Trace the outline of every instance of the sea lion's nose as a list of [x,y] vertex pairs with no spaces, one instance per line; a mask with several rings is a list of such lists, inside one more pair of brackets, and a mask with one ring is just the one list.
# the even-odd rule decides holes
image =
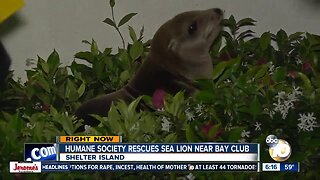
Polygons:
[[222,10],[219,8],[213,8],[214,12],[219,15],[222,16],[223,16],[223,10]]

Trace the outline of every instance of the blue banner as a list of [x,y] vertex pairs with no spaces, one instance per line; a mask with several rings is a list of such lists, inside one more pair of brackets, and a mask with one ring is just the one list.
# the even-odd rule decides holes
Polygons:
[[138,144],[116,143],[94,144],[88,143],[82,144],[59,144],[59,152],[62,153],[258,153],[259,148],[259,144],[254,144],[248,143],[244,144],[234,143],[188,143],[166,144]]
[[295,163],[280,163],[280,171],[286,171],[295,172],[299,172],[300,170],[300,166],[298,165],[301,165],[297,162],[293,162]]
[[25,143],[24,146],[24,160],[27,161],[56,161],[57,159],[57,144],[53,143]]

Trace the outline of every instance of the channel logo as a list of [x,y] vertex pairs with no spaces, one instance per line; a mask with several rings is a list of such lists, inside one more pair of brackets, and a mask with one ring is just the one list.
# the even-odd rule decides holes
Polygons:
[[290,144],[286,141],[282,139],[278,139],[275,135],[268,135],[266,139],[266,143],[269,147],[269,151],[270,157],[274,160],[278,162],[282,162],[288,160],[291,155],[291,148]]
[[57,157],[57,145],[54,143],[25,143],[24,148],[24,160],[27,161],[56,161]]

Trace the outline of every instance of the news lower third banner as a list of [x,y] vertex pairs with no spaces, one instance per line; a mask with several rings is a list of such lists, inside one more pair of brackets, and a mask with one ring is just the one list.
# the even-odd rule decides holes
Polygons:
[[300,164],[291,162],[289,163],[283,162],[282,158],[287,157],[291,152],[290,146],[281,145],[272,146],[269,152],[270,158],[277,162],[263,163],[260,162],[260,144],[254,143],[156,143],[122,143],[122,136],[58,136],[55,143],[26,143],[24,147],[24,162],[10,161],[10,173],[30,173],[53,172],[86,171],[164,171],[240,171],[251,172],[270,171],[280,171],[300,172]]
[[81,162],[104,162],[108,161],[113,162],[256,162],[260,161],[259,148],[259,144],[253,144],[249,143],[245,144],[233,143],[201,143],[155,144],[139,144],[117,143],[99,144],[83,143],[79,144],[71,143],[60,143],[58,150],[58,161]]
[[260,145],[255,143],[122,143],[122,136],[58,136],[55,143],[26,143],[24,150],[24,162],[10,162],[10,172],[17,173],[28,173],[74,171],[242,171],[255,172],[260,171]]

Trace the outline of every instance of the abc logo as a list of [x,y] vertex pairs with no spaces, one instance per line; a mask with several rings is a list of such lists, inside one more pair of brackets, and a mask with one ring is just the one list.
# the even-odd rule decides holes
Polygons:
[[193,165],[189,164],[188,165],[188,169],[191,171],[193,171],[195,168]]
[[282,139],[278,139],[277,137],[273,135],[269,135],[266,139],[266,142],[269,147],[269,153],[272,159],[278,162],[286,161],[290,156],[291,154],[291,148],[288,142]]
[[275,147],[278,143],[278,138],[274,135],[270,135],[266,138],[266,142],[269,147]]

